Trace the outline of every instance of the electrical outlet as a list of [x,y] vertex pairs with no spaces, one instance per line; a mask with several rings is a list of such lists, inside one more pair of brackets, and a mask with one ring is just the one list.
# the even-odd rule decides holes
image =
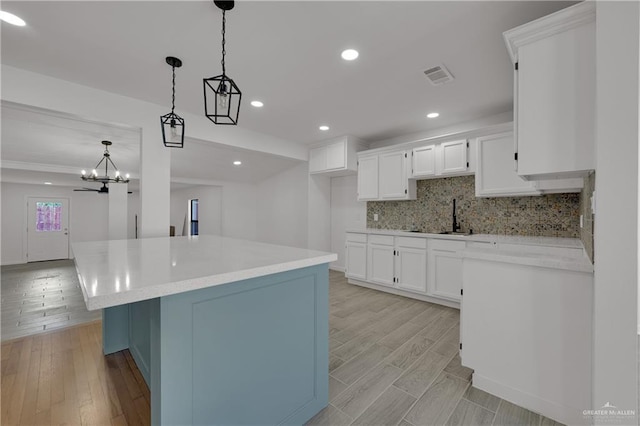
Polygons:
[[583,215],[580,215],[580,228],[583,228],[584,226],[584,219]]
[[374,221],[378,221],[378,214],[375,214],[373,215]]

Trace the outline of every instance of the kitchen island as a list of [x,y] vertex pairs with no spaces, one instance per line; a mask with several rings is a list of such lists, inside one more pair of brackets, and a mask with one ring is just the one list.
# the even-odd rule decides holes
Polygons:
[[337,259],[335,254],[215,236],[199,236],[73,243],[72,247],[85,302],[89,310],[103,309],[103,350],[105,354],[129,349],[151,391],[151,424],[303,424],[328,404],[328,263]]

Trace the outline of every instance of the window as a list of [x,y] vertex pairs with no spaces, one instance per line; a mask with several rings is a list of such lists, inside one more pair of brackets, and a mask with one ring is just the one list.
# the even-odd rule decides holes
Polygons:
[[190,209],[191,214],[190,221],[190,235],[199,235],[198,232],[198,199],[193,199],[189,201],[191,202]]
[[36,232],[52,232],[61,231],[61,223],[62,203],[56,202],[36,202]]

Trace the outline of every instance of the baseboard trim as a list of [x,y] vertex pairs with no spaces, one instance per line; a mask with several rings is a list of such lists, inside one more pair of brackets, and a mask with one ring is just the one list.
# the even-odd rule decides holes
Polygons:
[[587,410],[591,407],[583,407],[578,409],[559,405],[555,403],[521,391],[494,381],[474,372],[472,378],[472,383],[474,387],[499,397],[507,401],[561,423],[569,425],[591,425],[592,421],[591,417],[583,415],[583,410]]
[[460,309],[460,304],[457,302],[428,296],[410,292],[395,288],[378,285],[373,283],[347,278],[348,283],[368,288],[385,292],[402,296],[427,302],[441,305],[457,309]]

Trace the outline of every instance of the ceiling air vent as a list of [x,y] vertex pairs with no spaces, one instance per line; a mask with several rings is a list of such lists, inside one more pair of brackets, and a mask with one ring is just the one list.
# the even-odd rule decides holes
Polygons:
[[440,65],[430,68],[424,71],[424,73],[432,84],[435,86],[437,86],[453,81],[454,78],[452,74],[448,71],[444,65],[440,64]]

